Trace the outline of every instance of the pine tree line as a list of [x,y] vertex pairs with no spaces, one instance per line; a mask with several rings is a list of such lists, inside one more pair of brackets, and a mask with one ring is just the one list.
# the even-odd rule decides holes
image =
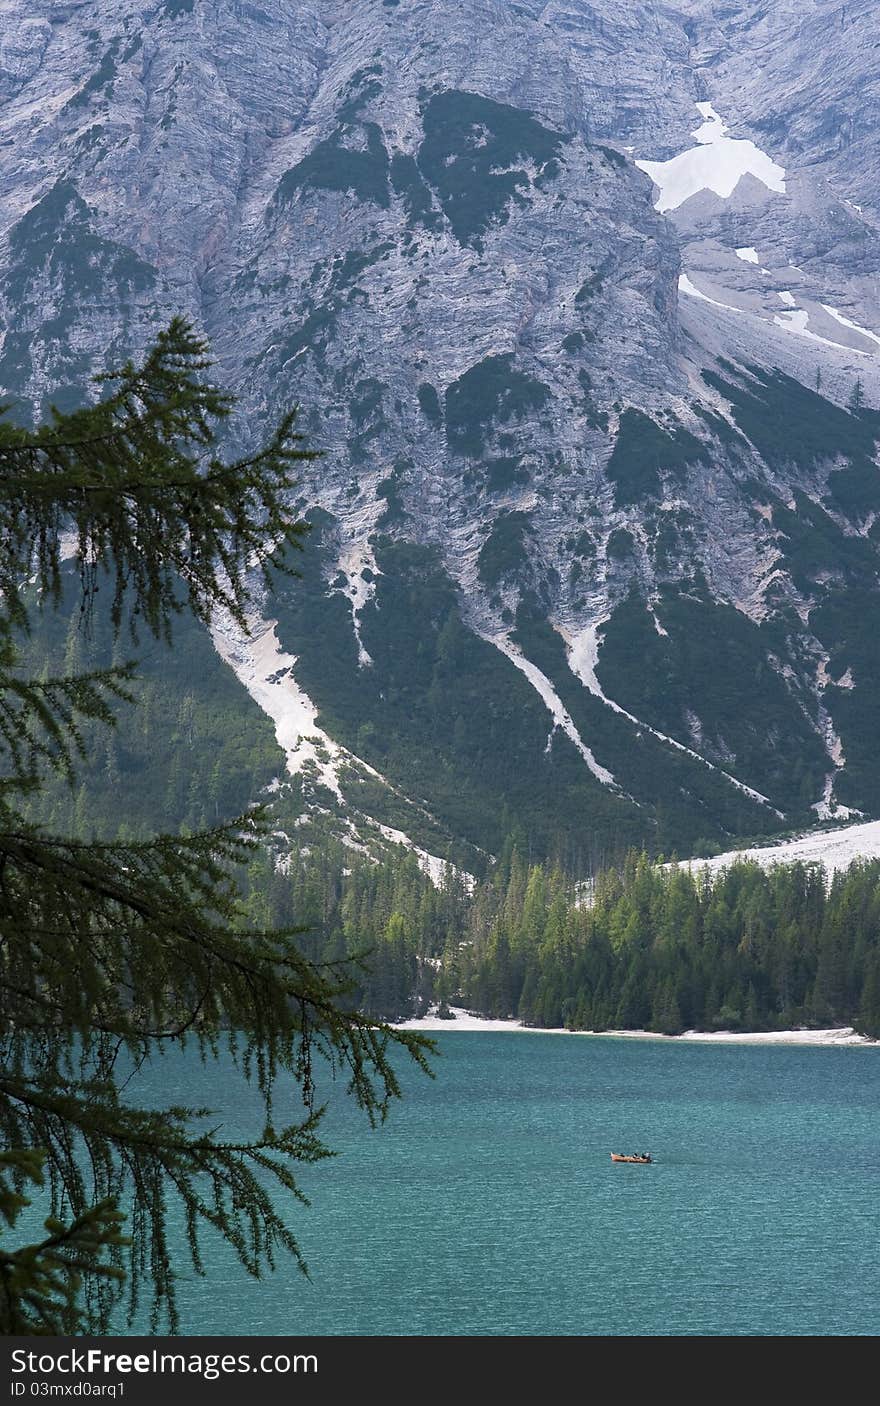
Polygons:
[[513,847],[486,881],[471,887],[451,870],[438,890],[420,870],[415,857],[402,851],[379,864],[331,841],[291,858],[284,873],[264,859],[249,871],[249,901],[255,921],[283,924],[294,911],[309,928],[308,953],[315,960],[361,957],[366,962],[356,995],[370,1013],[391,1019],[421,1014],[431,1005],[459,1004],[488,1017],[522,1019],[527,1025],[578,1030],[641,1028],[674,1035],[688,1028],[754,1030],[851,1024],[868,1035],[880,1036],[880,861],[857,862],[830,881],[820,866],[799,864],[765,868],[741,861],[716,874],[654,864],[644,855],[631,854],[620,868],[604,870],[587,884],[574,881],[559,868],[527,864]]

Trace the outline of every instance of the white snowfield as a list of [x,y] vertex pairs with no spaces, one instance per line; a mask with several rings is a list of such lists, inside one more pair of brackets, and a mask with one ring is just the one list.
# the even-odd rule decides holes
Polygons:
[[826,1029],[744,1033],[724,1031],[718,1032],[689,1031],[677,1036],[667,1036],[644,1030],[582,1031],[573,1032],[561,1029],[540,1029],[524,1026],[520,1021],[482,1018],[458,1007],[449,1007],[451,1019],[440,1018],[434,1010],[425,1017],[397,1023],[394,1028],[428,1033],[445,1031],[497,1033],[506,1032],[520,1032],[588,1037],[607,1037],[639,1039],[689,1041],[713,1043],[833,1046],[879,1046],[880,1041],[874,1041],[858,1034],[850,1027]]
[[[693,196],[705,190],[725,199],[730,198],[743,176],[750,175],[774,193],[787,195],[786,171],[750,141],[729,139],[724,123],[709,102],[696,104],[704,120],[692,134],[696,145],[667,161],[637,160],[634,164],[650,176],[658,191],[654,207],[661,212],[674,212]],[[749,318],[759,317],[788,334],[834,350],[850,358],[878,357],[880,334],[854,320],[828,301],[821,284],[811,289],[803,269],[791,262],[785,267],[802,276],[798,292],[782,287],[774,292],[786,310],[776,314],[752,284],[743,288],[738,280],[726,291],[729,298],[713,296],[694,283],[693,270],[681,273],[678,284],[680,294],[723,311]],[[732,250],[738,259],[759,269],[766,278],[779,276],[780,270],[762,266],[762,260],[755,245],[740,245]],[[767,298],[774,296],[768,287]]]
[[728,867],[736,861],[753,861],[765,867],[798,862],[823,864],[829,875],[846,869],[856,860],[880,859],[880,821],[871,821],[842,828],[813,832],[772,846],[733,850],[709,859],[693,859],[685,862],[688,869],[715,872]]
[[[786,194],[785,171],[750,140],[736,140],[725,136],[725,124],[709,102],[695,104],[705,120],[692,134],[698,144],[667,161],[638,160],[634,163],[649,175],[659,191],[654,207],[661,213],[676,209],[692,196],[702,191],[711,191],[724,200],[729,198],[744,175],[751,175],[773,192]],[[741,256],[750,260],[754,250],[744,249]]]

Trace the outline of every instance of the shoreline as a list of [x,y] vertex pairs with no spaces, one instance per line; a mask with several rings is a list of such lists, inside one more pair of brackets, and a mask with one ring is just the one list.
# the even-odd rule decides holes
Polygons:
[[391,1028],[436,1033],[447,1031],[495,1033],[521,1033],[670,1041],[736,1044],[770,1044],[824,1047],[878,1047],[880,1042],[856,1033],[852,1027],[811,1030],[804,1029],[763,1032],[744,1032],[722,1031],[714,1032],[686,1031],[679,1035],[669,1035],[643,1030],[572,1031],[561,1027],[545,1028],[526,1026],[516,1019],[505,1020],[479,1017],[461,1008],[450,1007],[453,1019],[441,1019],[435,1014],[396,1023]]

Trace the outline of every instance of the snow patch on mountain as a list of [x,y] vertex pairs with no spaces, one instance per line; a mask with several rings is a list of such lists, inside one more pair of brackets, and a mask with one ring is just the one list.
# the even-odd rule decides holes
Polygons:
[[604,785],[617,790],[621,789],[610,771],[600,764],[584,742],[575,724],[546,675],[524,656],[506,636],[483,636],[503,653],[524,675],[540,695],[552,717],[554,726],[548,739],[548,747],[552,742],[553,734],[557,728],[563,731],[575,745],[592,774]]
[[694,139],[701,144],[713,144],[721,140],[728,129],[722,118],[715,111],[712,104],[704,100],[695,104],[704,119],[703,123],[692,132]]
[[426,851],[415,845],[405,833],[393,827],[376,822],[376,827],[385,839],[392,844],[400,845],[416,855],[420,869],[430,878],[435,887],[440,888],[450,874],[460,878],[467,890],[472,891],[476,884],[475,876]]
[[777,810],[766,796],[736,779],[697,752],[639,719],[607,696],[599,683],[596,672],[601,637],[600,632],[603,621],[590,623],[580,630],[574,638],[570,638],[560,631],[566,641],[569,666],[574,674],[590,692],[612,710],[661,741],[688,756],[710,770],[716,772],[737,789],[771,809],[778,818],[784,819],[783,813]]
[[634,163],[649,176],[659,190],[654,209],[661,213],[676,209],[692,196],[702,191],[711,191],[724,200],[730,198],[743,176],[751,175],[773,192],[786,194],[786,171],[750,140],[732,139],[725,136],[727,128],[710,103],[695,104],[705,119],[692,134],[698,144],[667,161],[638,160]]
[[681,273],[678,280],[678,288],[681,293],[727,311],[737,312],[742,310],[716,300],[701,292],[686,274]]
[[[773,320],[775,325],[817,343],[841,350],[845,348],[841,344],[814,332],[809,328],[809,312],[802,309],[795,309],[785,313],[774,316]],[[853,346],[845,349],[858,356],[863,356],[868,354]]]
[[751,263],[757,265],[759,262],[759,258],[755,248],[748,246],[736,248],[735,252],[738,257],[745,262]]
[[316,709],[292,676],[296,658],[282,650],[276,634],[277,621],[250,616],[247,634],[227,612],[217,611],[212,619],[211,634],[220,657],[228,664],[264,713],[274,722],[277,741],[285,753],[287,770],[291,776],[299,774],[308,762],[314,766],[322,784],[344,805],[338,772],[342,750],[316,723]]
[[880,347],[880,336],[848,318],[837,309],[827,304],[821,304],[824,311],[844,327],[874,342]]
[[755,862],[766,868],[781,864],[806,863],[822,864],[829,875],[846,870],[853,861],[880,859],[880,821],[871,821],[843,828],[814,832],[770,846],[733,850],[708,859],[694,859],[687,862],[687,868],[691,870],[716,872],[726,868],[735,862]]
[[656,633],[663,637],[668,637],[668,632],[661,623],[654,609],[652,607],[650,611]]
[[845,820],[864,813],[835,802],[833,794],[836,777],[845,765],[845,756],[841,739],[835,730],[832,718],[824,702],[824,696],[828,686],[834,686],[834,681],[828,673],[830,658],[827,654],[821,657],[817,666],[816,689],[819,702],[818,721],[828,757],[834,769],[826,774],[822,798],[812,806],[820,820]]
[[356,543],[342,550],[338,564],[340,569],[346,576],[347,584],[343,591],[351,605],[352,623],[358,649],[358,662],[361,667],[371,666],[373,661],[363,644],[360,632],[360,614],[374,593],[374,577],[380,574],[372,547],[367,543]]
[[[293,676],[296,657],[282,651],[276,634],[277,622],[252,615],[248,619],[248,634],[225,612],[215,612],[210,632],[220,657],[228,664],[264,713],[275,723],[276,738],[285,753],[287,774],[297,776],[308,766],[315,770],[321,784],[331,791],[341,805],[348,807],[340,785],[340,767],[354,764],[385,785],[390,785],[381,774],[338,744],[316,725],[316,709]],[[341,835],[343,842],[363,853],[369,852],[361,842],[362,832],[377,831],[388,842],[402,846],[416,855],[420,867],[438,888],[449,870],[463,875],[466,882],[474,883],[473,878],[415,844],[403,831],[377,822],[368,816],[359,816],[360,831],[349,816],[343,818],[349,833]]]

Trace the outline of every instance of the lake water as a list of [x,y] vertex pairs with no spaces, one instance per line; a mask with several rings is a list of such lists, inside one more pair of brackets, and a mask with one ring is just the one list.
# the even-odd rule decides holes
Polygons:
[[[287,1263],[263,1283],[248,1279],[220,1248],[209,1255],[212,1271],[206,1280],[183,1272],[179,1295],[185,1334],[528,1335],[877,1335],[880,1330],[880,1049],[732,1046],[522,1033],[441,1033],[435,1080],[404,1070],[405,1099],[376,1133],[342,1099],[333,1103],[324,1133],[339,1156],[302,1172],[311,1207],[292,1206],[290,1219],[309,1263],[311,1282]],[[176,1080],[167,1062],[161,1079],[164,1100],[210,1097],[210,1074]],[[653,1166],[613,1165],[609,1153],[645,1149],[657,1158]],[[239,1090],[232,1120],[245,1119],[247,1096]],[[230,1108],[230,1084],[223,1082],[223,1105]]]

